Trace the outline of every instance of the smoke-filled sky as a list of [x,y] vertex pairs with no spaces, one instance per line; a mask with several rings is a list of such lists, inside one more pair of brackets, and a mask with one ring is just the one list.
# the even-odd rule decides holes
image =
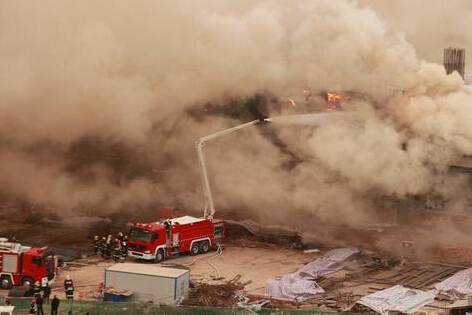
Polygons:
[[472,61],[471,55],[472,47],[472,33],[469,31],[472,26],[472,2],[465,0],[442,1],[438,0],[429,1],[427,0],[405,0],[389,1],[367,0],[359,0],[360,5],[367,5],[373,9],[381,18],[386,23],[395,31],[404,32],[408,41],[414,45],[417,52],[420,57],[432,62],[442,63],[443,53],[443,48],[450,47],[454,47],[465,48],[468,62]]
[[[461,175],[450,176],[445,166],[453,157],[472,154],[471,107],[472,97],[457,74],[447,76],[442,66],[430,62],[439,61],[444,46],[470,44],[470,4],[465,1],[450,1],[445,11],[443,1],[401,1],[382,6],[378,0],[354,2],[345,0],[259,1],[84,1],[0,2],[0,186],[5,197],[47,204],[65,214],[86,212],[103,213],[124,209],[168,205],[200,211],[203,201],[194,144],[196,138],[242,122],[219,116],[201,114],[198,118],[188,112],[202,110],[204,104],[225,105],[230,100],[245,100],[262,93],[270,94],[283,103],[288,96],[303,103],[303,89],[315,94],[325,91],[348,92],[357,97],[343,99],[343,107],[351,112],[351,120],[327,120],[322,126],[273,124],[269,127],[255,127],[213,142],[206,147],[209,171],[218,211],[240,211],[260,220],[297,223],[295,212],[323,220],[363,222],[372,216],[373,196],[384,195],[402,199],[410,195],[438,194],[449,200],[448,207],[455,211],[464,211],[468,202],[468,179]],[[310,111],[310,103],[302,107]]]

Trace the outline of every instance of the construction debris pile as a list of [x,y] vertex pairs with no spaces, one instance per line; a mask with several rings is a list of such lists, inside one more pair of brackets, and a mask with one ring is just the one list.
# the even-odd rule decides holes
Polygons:
[[240,282],[241,276],[239,275],[232,279],[220,284],[211,284],[200,282],[191,282],[189,295],[189,299],[183,302],[184,305],[203,306],[230,307],[236,306],[239,301],[240,303],[243,299],[242,291],[248,282],[244,283]]

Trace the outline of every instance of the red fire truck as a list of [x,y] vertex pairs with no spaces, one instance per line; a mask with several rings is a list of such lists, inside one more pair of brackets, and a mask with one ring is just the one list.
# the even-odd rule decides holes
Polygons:
[[5,238],[0,238],[0,287],[3,289],[9,289],[14,285],[32,286],[38,280],[42,286],[53,283],[55,276],[55,271],[57,263],[53,252],[46,247],[38,248],[23,246],[19,243],[15,242],[10,242]]
[[211,219],[197,218],[189,216],[184,216],[169,220],[151,223],[137,223],[131,228],[128,241],[128,255],[139,259],[152,260],[159,262],[173,255],[189,252],[194,255],[208,252],[212,247],[215,248],[224,241],[225,235],[225,230],[224,221]]

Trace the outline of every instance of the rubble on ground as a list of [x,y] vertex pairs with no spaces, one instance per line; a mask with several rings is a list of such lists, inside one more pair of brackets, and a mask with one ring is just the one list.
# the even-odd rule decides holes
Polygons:
[[203,306],[230,307],[236,306],[238,302],[241,302],[241,295],[240,293],[244,288],[247,283],[240,282],[241,276],[239,275],[232,279],[219,284],[211,284],[200,282],[192,282],[191,287],[190,285],[189,299],[183,302],[182,305]]

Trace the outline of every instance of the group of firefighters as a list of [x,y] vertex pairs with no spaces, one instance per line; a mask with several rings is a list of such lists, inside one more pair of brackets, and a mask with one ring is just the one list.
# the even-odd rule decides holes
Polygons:
[[102,258],[109,259],[113,256],[115,262],[120,260],[125,261],[127,256],[128,246],[128,237],[121,232],[119,232],[113,240],[112,235],[104,236],[101,238],[97,235],[94,236],[94,251],[95,255],[101,255]]
[[[30,305],[29,314],[44,315],[43,306],[44,301],[49,304],[49,299],[51,292],[51,288],[49,285],[41,286],[40,282],[36,281],[33,285],[32,292],[33,290],[34,299]],[[67,300],[73,300],[74,296],[74,285],[72,280],[68,274],[64,281],[64,289]],[[58,315],[58,309],[60,301],[55,294],[51,304],[51,315]],[[41,295],[41,291],[43,292]]]

